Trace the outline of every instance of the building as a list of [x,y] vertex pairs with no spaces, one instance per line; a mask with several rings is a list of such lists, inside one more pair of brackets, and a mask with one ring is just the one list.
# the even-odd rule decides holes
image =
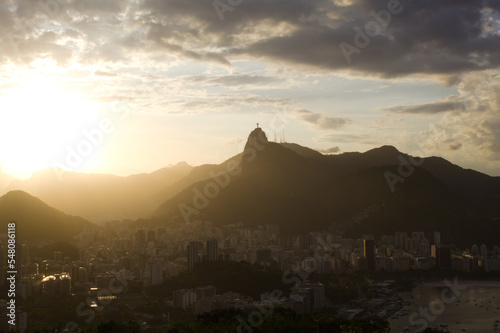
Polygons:
[[441,243],[441,236],[440,232],[436,231],[434,231],[433,234],[434,245],[440,245]]
[[375,257],[374,240],[372,239],[364,239],[363,242],[364,256],[366,259],[367,265],[367,269],[370,270],[374,270],[375,268]]
[[187,266],[188,270],[193,270],[195,264],[199,262],[199,256],[198,252],[199,244],[196,242],[190,242],[188,246],[187,247]]
[[24,256],[23,255],[23,250],[26,251],[26,246],[25,244],[21,244],[16,242],[16,260],[15,267],[17,272],[17,276],[20,280],[24,275],[24,271],[23,267],[25,263],[23,260]]
[[396,232],[395,235],[395,247],[401,249],[406,249],[406,243],[407,233],[405,232]]
[[0,244],[0,286],[3,286],[5,282],[4,267],[5,260],[4,253],[6,253],[6,250],[3,245],[1,241]]
[[54,251],[54,261],[57,262],[62,262],[63,260],[63,256],[61,255],[63,255],[61,251]]
[[214,286],[206,286],[204,287],[200,287],[196,288],[196,295],[198,300],[202,300],[201,299],[214,297],[216,294],[216,287]]
[[197,299],[196,293],[192,290],[187,290],[181,289],[183,290],[177,290],[173,292],[173,306],[179,308],[186,309],[189,307],[195,306],[194,305]]
[[1,299],[0,308],[0,315],[3,319],[0,323],[0,332],[10,332],[10,330],[23,333],[27,330],[28,319],[27,321],[28,314],[24,311],[16,310],[16,317],[15,321],[16,325],[15,326],[8,324],[10,319],[7,315],[10,311],[8,308],[8,303]]
[[78,267],[78,281],[81,282],[87,282],[87,269],[84,267]]
[[322,309],[326,306],[325,297],[325,288],[323,284],[319,283],[315,283],[307,281],[302,281],[298,289],[290,294],[290,299],[291,299],[298,303],[301,303],[301,307],[298,308],[303,310],[307,312],[314,311]]
[[406,257],[394,257],[393,260],[393,270],[396,271],[406,271],[410,269],[410,258]]
[[136,231],[135,238],[135,242],[137,245],[141,245],[145,243],[146,243],[146,233],[144,229],[140,229]]
[[259,263],[267,261],[272,255],[272,253],[271,249],[258,249],[256,253],[256,261]]
[[481,245],[479,249],[480,253],[480,255],[484,258],[488,257],[488,252],[487,247],[484,243],[483,245]]
[[392,271],[393,269],[393,258],[389,257],[376,257],[375,263],[376,265],[375,266],[376,270]]
[[149,230],[147,236],[147,242],[155,242],[155,231],[153,230]]
[[207,241],[207,253],[208,261],[210,262],[217,261],[218,259],[218,246],[217,239],[213,238],[208,240]]
[[20,333],[24,333],[27,330],[28,320],[27,318],[28,316],[27,312],[18,310],[17,312],[16,310],[16,331],[17,329]]
[[163,284],[163,269],[162,264],[161,262],[157,262],[152,264],[151,265],[151,285],[160,285],[162,282]]
[[439,268],[451,268],[451,249],[448,247],[443,246],[439,246],[435,248],[436,254],[436,266]]
[[115,276],[111,273],[106,273],[104,274],[98,274],[95,279],[95,284],[98,289],[108,289],[115,284]]
[[68,274],[64,273],[62,274],[56,274],[49,276],[45,277],[42,281],[43,293],[45,297],[66,296],[71,294],[71,278]]

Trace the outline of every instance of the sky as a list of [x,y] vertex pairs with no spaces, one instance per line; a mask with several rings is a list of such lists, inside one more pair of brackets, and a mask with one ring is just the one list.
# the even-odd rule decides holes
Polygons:
[[221,162],[242,151],[248,135],[259,123],[271,140],[293,142],[330,154],[357,151],[363,152],[384,145],[392,145],[401,151],[416,156],[440,156],[456,164],[500,177],[500,0],[105,0],[0,0],[0,166],[2,171],[21,178],[29,177],[36,170],[54,166],[79,172],[125,175],[148,172],[183,161],[193,165]]

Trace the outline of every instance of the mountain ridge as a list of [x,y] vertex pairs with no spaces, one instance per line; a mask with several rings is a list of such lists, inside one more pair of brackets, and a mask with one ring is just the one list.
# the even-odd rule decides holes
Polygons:
[[[242,174],[232,176],[227,186],[221,186],[213,199],[203,192],[213,180],[207,179],[195,183],[160,205],[153,215],[154,220],[169,223],[188,222],[193,219],[207,220],[219,225],[241,222],[248,226],[259,224],[279,224],[284,233],[298,233],[322,230],[340,225],[351,217],[370,208],[376,207],[375,212],[358,226],[353,226],[350,230],[384,230],[394,232],[400,229],[431,231],[435,229],[443,232],[445,239],[458,242],[481,236],[474,228],[483,232],[489,228],[499,228],[488,216],[500,216],[500,177],[493,177],[474,171],[469,171],[438,157],[416,158],[401,152],[393,146],[382,146],[363,153],[358,152],[319,156],[305,147],[268,142],[266,137],[252,144],[260,131],[256,129],[249,136],[241,161]],[[206,207],[195,207],[194,197],[199,200],[203,195],[206,200]],[[392,191],[387,176],[388,172],[398,178]],[[401,172],[403,167],[409,167],[409,174]],[[378,227],[370,229],[369,222]],[[477,184],[489,183],[485,188]],[[192,207],[183,211],[178,207]]]
[[[43,189],[41,200],[65,212],[77,216],[83,210],[101,214],[101,220],[134,219],[136,225],[187,223],[193,220],[208,220],[217,225],[240,223],[249,226],[260,224],[280,224],[283,233],[298,233],[335,228],[349,234],[370,230],[370,232],[423,229],[427,232],[436,229],[443,232],[445,239],[459,241],[480,236],[477,230],[489,237],[499,228],[495,221],[500,220],[500,177],[494,177],[456,165],[440,157],[414,157],[400,151],[394,146],[386,145],[363,152],[349,152],[331,155],[324,155],[313,149],[293,143],[271,143],[262,128],[256,128],[250,134],[242,152],[219,164],[206,164],[195,167],[182,163],[154,171],[125,177],[71,173],[65,174],[66,184],[47,180],[43,170],[26,182],[32,190]],[[120,214],[105,216],[103,209],[113,210]],[[353,222],[359,214],[366,215],[361,221]],[[112,198],[118,194],[128,194],[120,198]],[[37,176],[46,181],[35,182]]]
[[86,227],[96,227],[92,223],[80,217],[72,216],[66,214],[48,205],[38,198],[22,191],[11,191],[0,197],[0,223],[4,226],[4,230],[7,230],[6,225],[11,222],[16,222],[16,238],[23,240],[35,240],[70,241]]
[[161,200],[156,198],[156,194],[164,188],[181,179],[193,169],[184,161],[173,166],[165,167],[149,173],[144,173],[127,176],[120,176],[105,174],[87,174],[68,171],[60,171],[50,168],[37,171],[28,179],[23,181],[19,180],[12,182],[7,191],[20,190],[38,197],[48,204],[68,214],[79,216],[95,222],[100,222],[108,220],[133,219],[148,215],[156,206],[160,204]]

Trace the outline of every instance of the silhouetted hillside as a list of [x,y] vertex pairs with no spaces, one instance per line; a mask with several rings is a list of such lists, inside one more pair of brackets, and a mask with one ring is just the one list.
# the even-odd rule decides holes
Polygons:
[[69,242],[73,241],[73,237],[81,232],[85,226],[92,226],[94,225],[80,217],[69,216],[47,205],[39,199],[21,191],[11,191],[0,198],[0,223],[3,229],[2,233],[7,233],[7,223],[14,221],[16,222],[16,238],[20,240],[43,240],[64,241]]
[[172,184],[164,187],[163,189],[154,195],[155,202],[163,202],[170,199],[181,192],[183,190],[195,183],[211,178],[211,174],[216,174],[226,170],[228,165],[235,164],[239,164],[242,154],[239,154],[218,165],[214,164],[207,164],[199,166],[192,168],[186,176]]
[[[161,205],[155,215],[155,221],[187,222],[195,220],[207,220],[219,225],[241,222],[246,225],[279,224],[283,233],[294,233],[325,229],[331,227],[344,230],[351,234],[355,232],[381,234],[404,230],[441,231],[446,240],[457,242],[468,241],[477,238],[493,241],[492,230],[498,231],[498,224],[490,217],[498,215],[500,186],[498,177],[491,177],[469,170],[464,170],[444,160],[435,158],[414,159],[391,146],[385,146],[362,153],[346,153],[338,155],[320,156],[299,145],[269,143],[262,130],[257,128],[250,135],[241,158],[241,173],[213,179],[209,178],[195,183]],[[392,190],[387,178],[388,173],[400,179],[392,182]],[[411,167],[411,172],[401,168],[401,163]]]
[[103,174],[85,174],[59,170],[51,168],[35,172],[29,180],[13,182],[10,186],[9,190],[22,190],[38,197],[48,204],[66,213],[83,217],[94,222],[117,219],[136,218],[150,215],[158,205],[166,199],[158,197],[157,193],[186,176],[193,168],[185,163],[180,163],[172,167],[167,167],[148,174],[139,174],[125,177]]
[[8,174],[2,172],[1,167],[0,169],[0,195],[7,193],[7,189],[8,187],[12,182],[16,180],[16,178],[15,177]]

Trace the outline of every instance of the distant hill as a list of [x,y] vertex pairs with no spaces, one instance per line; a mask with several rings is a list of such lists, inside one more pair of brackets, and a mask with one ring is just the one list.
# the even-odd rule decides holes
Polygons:
[[7,223],[14,221],[16,222],[16,238],[20,240],[46,240],[72,242],[74,236],[80,233],[87,226],[92,226],[94,225],[82,218],[73,216],[69,216],[49,206],[39,199],[21,191],[11,191],[0,198],[0,225],[3,227],[1,233],[7,233]]
[[[279,224],[283,233],[295,233],[332,228],[344,230],[349,235],[393,233],[397,231],[441,231],[445,240],[456,242],[496,241],[496,234],[500,229],[500,199],[500,177],[492,177],[470,170],[465,170],[442,159],[434,157],[412,160],[416,165],[410,175],[400,172],[401,160],[408,162],[411,157],[390,146],[385,146],[362,153],[347,153],[336,155],[322,155],[300,145],[269,143],[262,130],[257,128],[250,135],[241,158],[241,174],[231,175],[227,184],[213,186],[218,183],[209,177],[194,183],[178,194],[160,205],[151,221],[183,223],[189,220],[207,220],[219,225],[237,223],[248,225],[269,224]],[[403,180],[393,182],[394,192],[386,179],[388,174]]]
[[168,198],[157,195],[167,187],[175,183],[187,175],[194,168],[185,163],[180,163],[174,166],[163,168],[151,173],[138,174],[125,177],[103,174],[85,174],[59,170],[51,168],[35,172],[32,177],[24,181],[15,181],[10,184],[9,190],[21,190],[38,197],[48,204],[66,213],[83,217],[93,222],[99,222],[109,220],[132,218],[132,219],[150,215],[160,203]]
[[[183,190],[195,183],[211,178],[211,174],[216,174],[222,171],[226,170],[226,165],[233,163],[239,164],[242,153],[235,156],[220,164],[207,164],[195,167],[193,167],[187,175],[179,180],[165,187],[154,195],[155,202],[161,203],[173,197],[178,194]],[[159,204],[157,204],[155,208],[156,209]]]
[[7,193],[7,189],[10,184],[14,181],[18,179],[8,174],[2,172],[1,167],[0,169],[0,195]]

